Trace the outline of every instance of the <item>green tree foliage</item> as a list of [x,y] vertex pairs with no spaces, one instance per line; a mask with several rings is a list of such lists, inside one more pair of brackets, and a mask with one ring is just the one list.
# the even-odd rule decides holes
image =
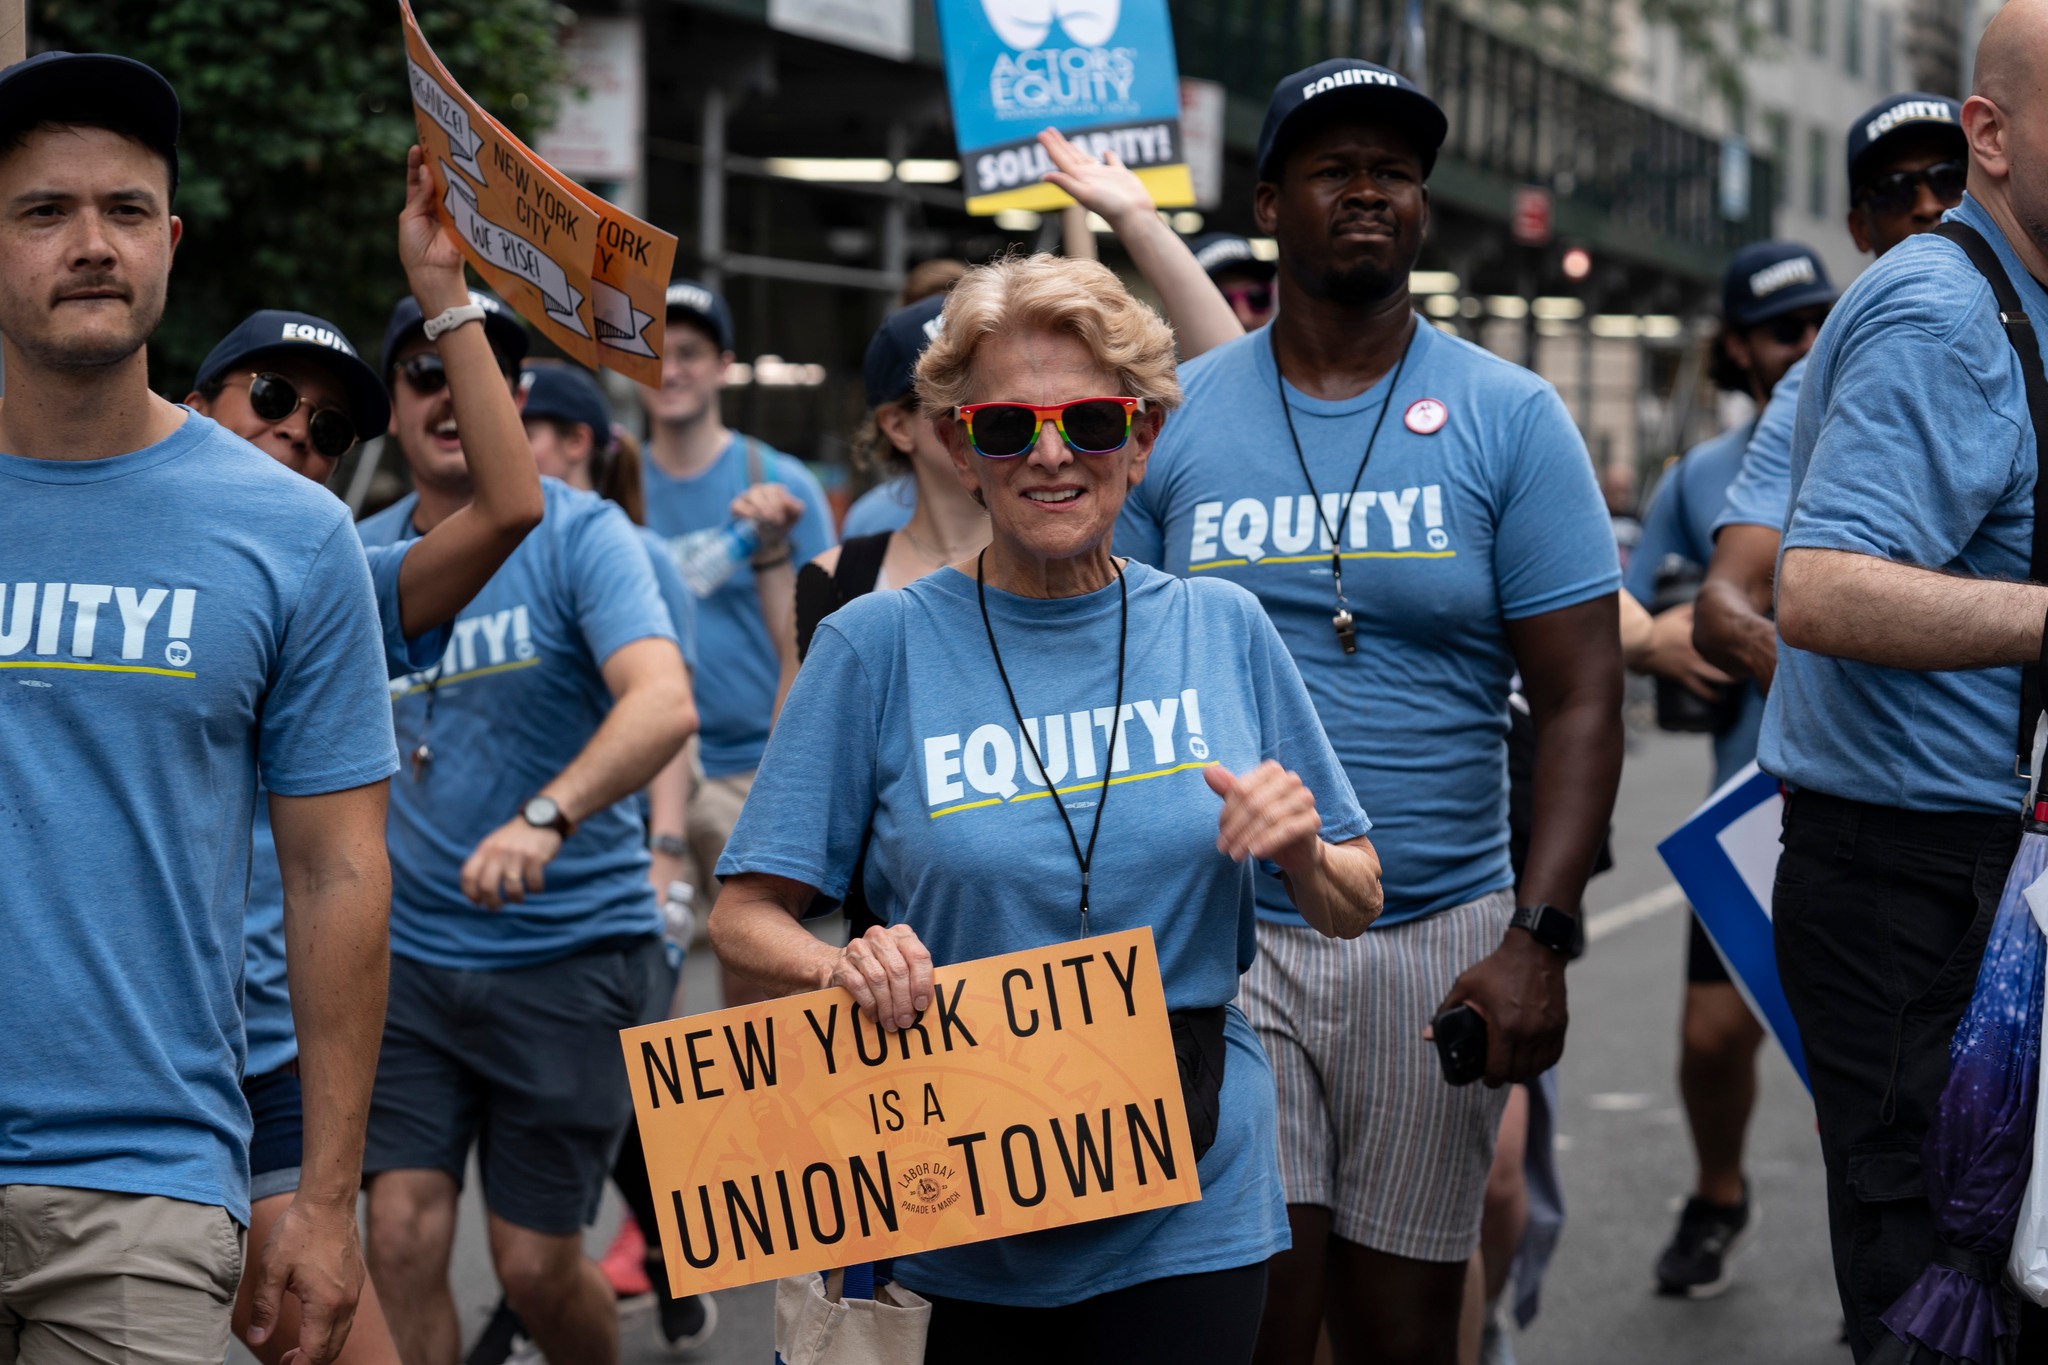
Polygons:
[[[184,108],[178,212],[184,223],[165,320],[152,343],[152,380],[162,392],[182,397],[205,352],[234,324],[258,307],[294,307],[335,320],[366,354],[374,352],[390,309],[405,287],[395,248],[395,219],[402,202],[405,151],[415,138],[397,0],[31,0],[31,35],[36,48],[115,52],[148,62],[172,80]],[[552,118],[550,96],[566,73],[557,38],[568,15],[550,0],[415,0],[415,12],[434,51],[472,96],[524,138]]]

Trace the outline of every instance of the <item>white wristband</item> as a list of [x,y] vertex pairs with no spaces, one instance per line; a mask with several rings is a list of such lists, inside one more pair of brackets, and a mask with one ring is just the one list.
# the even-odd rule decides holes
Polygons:
[[423,327],[425,337],[430,341],[436,340],[442,335],[470,322],[482,322],[486,317],[486,310],[480,305],[473,302],[449,308],[432,318],[425,320]]

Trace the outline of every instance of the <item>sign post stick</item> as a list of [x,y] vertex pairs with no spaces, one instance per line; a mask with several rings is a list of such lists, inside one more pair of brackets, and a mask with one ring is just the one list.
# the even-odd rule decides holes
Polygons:
[[1088,221],[1089,211],[1078,204],[1070,204],[1062,210],[1063,252],[1070,258],[1088,260],[1100,259],[1096,242]]
[[0,68],[23,61],[26,56],[27,28],[25,6],[26,0],[0,0]]

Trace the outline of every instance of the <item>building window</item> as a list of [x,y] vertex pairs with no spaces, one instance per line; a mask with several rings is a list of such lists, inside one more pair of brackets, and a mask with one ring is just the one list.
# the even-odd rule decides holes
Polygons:
[[1843,59],[1845,72],[1852,77],[1860,77],[1863,73],[1863,47],[1864,9],[1863,0],[1845,0],[1844,13],[1844,44]]
[[1791,173],[1791,133],[1789,119],[1785,113],[1768,109],[1760,115],[1773,166],[1773,207],[1782,208],[1788,202]]
[[1810,0],[1808,45],[1811,56],[1824,58],[1827,54],[1828,10],[1827,0]]
[[1775,35],[1783,39],[1790,40],[1794,33],[1793,0],[1771,0],[1771,27]]
[[1808,181],[1808,212],[1816,218],[1824,218],[1829,214],[1828,193],[1830,152],[1828,131],[1815,125],[1809,133],[1807,177]]
[[1880,10],[1877,15],[1877,42],[1876,61],[1877,83],[1881,90],[1889,92],[1895,89],[1894,43],[1894,18],[1891,10]]

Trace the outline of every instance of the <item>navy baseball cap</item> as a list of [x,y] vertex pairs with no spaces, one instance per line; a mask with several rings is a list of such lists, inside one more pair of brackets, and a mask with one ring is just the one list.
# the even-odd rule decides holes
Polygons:
[[1188,244],[1197,262],[1211,278],[1224,271],[1239,271],[1254,274],[1269,280],[1277,274],[1277,262],[1259,259],[1248,238],[1229,233],[1210,233],[1192,239]]
[[1728,325],[1745,329],[1798,309],[1832,305],[1839,297],[1818,254],[1803,244],[1783,240],[1754,243],[1739,250],[1731,260],[1723,276],[1723,316]]
[[142,62],[111,54],[49,51],[0,70],[0,137],[8,137],[38,123],[101,122],[128,134],[167,159],[173,194],[179,181],[177,142],[182,124],[179,99],[166,77]]
[[1953,138],[1958,156],[1967,156],[1967,141],[1960,122],[1961,103],[1947,96],[1920,92],[1911,92],[1886,97],[1859,117],[1849,128],[1847,143],[1848,178],[1852,186],[1857,184],[1864,161],[1882,144],[1895,137],[1930,131]]
[[360,436],[366,439],[385,431],[390,417],[389,395],[379,375],[363,360],[343,332],[332,323],[310,314],[286,310],[264,309],[250,315],[215,346],[202,363],[191,386],[197,392],[239,370],[255,371],[264,357],[288,355],[323,365],[338,377],[346,393],[350,418]]
[[595,449],[601,452],[611,444],[611,416],[601,388],[591,375],[579,367],[560,363],[536,364],[522,372],[519,384],[525,398],[520,414],[527,419],[540,418],[591,427]]
[[[485,309],[484,326],[487,338],[501,360],[516,364],[525,358],[531,339],[509,307],[493,296],[476,290],[469,290],[469,301]],[[420,304],[408,293],[395,306],[384,334],[381,356],[383,377],[388,381],[392,373],[396,351],[415,334],[423,332],[425,319]]]
[[864,364],[864,381],[867,400],[871,410],[907,396],[913,391],[915,367],[927,345],[940,333],[945,295],[923,298],[893,313],[876,332],[867,349]]
[[1412,136],[1422,157],[1423,174],[1428,175],[1449,129],[1445,112],[1406,77],[1383,66],[1353,58],[1331,58],[1281,79],[1274,89],[1258,140],[1256,162],[1259,180],[1277,181],[1280,161],[1303,132],[1334,110],[1348,110],[1355,116],[1393,125]]
[[728,306],[722,295],[708,286],[694,280],[676,280],[669,285],[665,293],[666,315],[671,320],[680,317],[700,325],[709,332],[722,352],[735,350],[734,323]]

